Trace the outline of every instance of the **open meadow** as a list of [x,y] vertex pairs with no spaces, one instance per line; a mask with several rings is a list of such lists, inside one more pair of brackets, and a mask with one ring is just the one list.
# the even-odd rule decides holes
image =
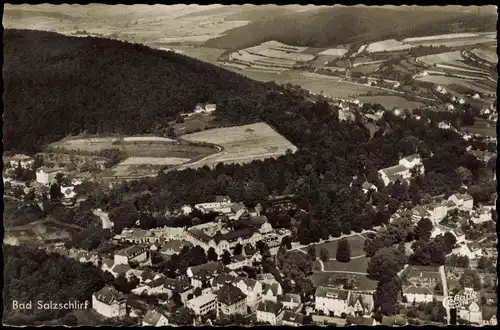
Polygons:
[[398,41],[394,39],[389,39],[385,40],[372,43],[367,46],[366,50],[368,53],[372,53],[388,51],[396,51],[408,49],[415,47],[414,45],[407,44],[400,41]]
[[[364,245],[365,239],[357,235],[355,235],[348,238],[348,241],[351,248],[351,257],[356,257],[360,256],[365,255],[364,249]],[[339,240],[329,242],[321,243],[315,245],[316,249],[316,253],[318,258],[320,257],[320,249],[326,248],[330,254],[330,258],[335,258],[336,253]],[[305,253],[308,250],[304,248],[302,249]]]
[[463,33],[449,34],[429,36],[424,37],[408,38],[401,40],[405,43],[411,45],[434,46],[438,46],[457,47],[494,42],[496,39],[496,32],[489,32],[487,33]]
[[298,149],[285,138],[268,125],[264,123],[257,123],[248,125],[207,130],[182,136],[183,141],[203,143],[207,143],[220,146],[223,150],[218,153],[189,164],[182,165],[180,168],[188,167],[215,166],[218,162],[229,163],[246,163],[258,159],[264,159],[272,157],[278,157],[285,154],[290,149],[293,153]]
[[377,282],[368,278],[366,275],[354,274],[347,274],[327,272],[315,272],[310,278],[313,283],[316,287],[321,286],[326,286],[333,283],[334,279],[349,278],[354,280],[355,284],[356,290],[368,291],[372,291],[376,290]]

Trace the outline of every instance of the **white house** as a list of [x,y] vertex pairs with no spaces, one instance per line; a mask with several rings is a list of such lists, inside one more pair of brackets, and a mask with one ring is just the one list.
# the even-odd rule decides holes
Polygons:
[[58,173],[62,173],[62,169],[60,168],[53,168],[41,167],[37,169],[36,174],[36,181],[43,184],[48,185],[52,184],[55,180],[56,176]]
[[481,207],[481,208],[475,210],[471,219],[470,219],[474,224],[478,224],[493,220],[492,216],[492,212],[491,209],[485,207]]
[[460,210],[469,212],[473,210],[474,203],[473,202],[473,197],[470,195],[466,193],[462,194],[454,194],[449,197],[448,200],[453,202],[457,207]]
[[186,205],[181,206],[181,210],[184,215],[188,215],[192,213],[193,209],[190,205],[184,204]]
[[149,251],[147,247],[134,245],[116,252],[114,256],[114,261],[115,265],[118,264],[122,264],[126,265],[133,261],[137,262],[140,264],[151,264],[151,260]]
[[354,315],[358,313],[362,315],[371,315],[372,311],[374,307],[374,301],[372,293],[364,293],[349,291],[348,305],[347,314]]
[[192,310],[196,316],[204,315],[213,310],[216,310],[217,306],[217,296],[212,293],[206,293],[208,294],[203,294],[190,300],[186,301],[186,307]]
[[282,303],[271,301],[263,301],[258,304],[257,309],[256,317],[259,322],[264,322],[268,323],[272,325],[276,325],[280,324],[284,314],[284,308]]
[[281,286],[277,281],[276,283],[268,284],[263,284],[262,299],[262,300],[266,301],[272,301],[277,302],[278,296],[282,295],[283,294],[283,290]]
[[226,266],[230,269],[235,270],[240,269],[244,267],[250,267],[253,265],[252,258],[248,258],[241,255],[237,255],[233,257],[233,261],[229,264]]
[[449,103],[448,102],[445,106],[446,110],[447,110],[451,111],[455,109],[454,105]]
[[16,154],[9,159],[10,165],[11,167],[16,168],[19,166],[24,169],[30,169],[34,163],[34,159],[32,157],[22,154]]
[[239,277],[232,283],[237,287],[247,296],[247,306],[254,311],[257,305],[261,300],[262,298],[262,292],[263,288],[262,284],[258,281],[247,277]]
[[417,303],[421,303],[432,302],[434,297],[433,293],[429,288],[425,287],[409,286],[403,292],[403,297],[404,295],[409,303],[413,303],[414,301]]
[[348,307],[348,300],[349,292],[345,290],[341,290],[334,288],[321,286],[316,289],[315,296],[315,308],[316,312],[322,312],[327,315],[339,316],[343,313],[347,313]]
[[284,307],[285,308],[291,310],[296,310],[302,305],[300,296],[301,295],[288,293],[280,297],[280,300]]
[[482,313],[480,308],[477,302],[473,302],[458,311],[458,316],[462,319],[466,320],[473,324],[482,324]]
[[99,291],[93,294],[92,299],[92,307],[100,314],[106,317],[111,318],[118,317],[122,317],[126,316],[126,298],[119,292],[111,286],[106,286]]
[[144,317],[142,323],[143,326],[153,326],[157,327],[162,326],[168,326],[169,322],[167,318],[161,313],[157,311],[153,310],[148,310],[148,311]]
[[411,174],[410,170],[403,165],[396,165],[390,167],[379,170],[378,172],[382,181],[383,181],[386,186],[391,182],[394,182],[399,179],[401,180],[405,180],[411,178]]
[[414,154],[400,159],[399,161],[399,165],[402,165],[409,169],[411,169],[418,165],[422,165],[422,161],[420,157],[416,154]]

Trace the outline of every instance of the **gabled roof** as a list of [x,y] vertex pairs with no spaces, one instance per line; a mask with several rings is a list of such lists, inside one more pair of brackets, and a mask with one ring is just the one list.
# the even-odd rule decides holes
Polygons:
[[315,295],[317,297],[322,297],[340,300],[347,300],[349,292],[345,290],[340,290],[336,288],[319,286],[316,290]]
[[301,314],[295,313],[291,311],[287,310],[285,310],[282,320],[285,321],[298,324],[302,324],[304,323],[303,320],[304,316]]
[[418,205],[412,209],[412,213],[415,213],[422,218],[425,218],[430,216],[430,214],[428,210],[422,206],[420,205]]
[[97,300],[108,305],[110,305],[114,303],[125,302],[126,300],[124,296],[113,287],[111,286],[106,286],[94,294]]
[[263,301],[259,303],[257,307],[257,311],[265,312],[274,314],[275,315],[279,314],[283,309],[283,305],[281,303],[272,301]]
[[159,280],[164,281],[164,286],[165,288],[173,291],[178,293],[182,293],[187,291],[192,288],[191,287],[190,283],[186,275],[180,275],[173,279],[174,278],[158,279]]
[[270,290],[273,296],[277,296],[279,291],[280,285],[279,283],[274,283],[268,284],[270,283],[267,283],[263,284],[263,293],[268,293]]
[[118,274],[124,274],[130,270],[133,269],[129,266],[124,264],[116,264],[112,269],[112,271]]
[[418,154],[414,154],[410,155],[406,157],[403,158],[405,159],[409,162],[411,162],[415,160],[415,159],[419,159],[420,157],[419,158]]
[[146,250],[146,248],[142,246],[134,245],[118,251],[117,250],[116,255],[118,255],[127,257],[131,257],[137,254],[142,252],[142,251]]
[[404,165],[395,165],[393,166],[379,170],[382,172],[388,176],[386,177],[392,178],[399,174],[408,170]]
[[218,291],[217,295],[218,301],[228,306],[232,305],[244,299],[247,297],[240,289],[235,286],[231,284],[226,284]]
[[109,258],[103,258],[103,262],[102,260],[103,264],[104,264],[109,268],[111,268],[114,264],[114,260]]
[[160,250],[161,253],[165,253],[171,251],[175,253],[179,253],[185,245],[191,246],[192,244],[187,241],[181,240],[170,240],[165,242],[162,246]]
[[371,311],[374,305],[374,302],[373,295],[354,292],[350,292],[352,293],[349,296],[348,305],[350,306],[354,306],[357,301],[359,301],[362,307]]
[[235,279],[232,275],[226,273],[222,273],[215,279],[214,284],[223,285],[232,283]]
[[210,262],[196,266],[190,267],[192,273],[194,277],[197,277],[198,275],[202,275],[202,273],[209,274],[220,274],[224,269],[224,264],[221,262]]
[[148,311],[145,316],[144,315],[143,322],[144,322],[151,325],[156,325],[159,321],[162,316],[166,317],[157,311],[153,310],[148,310]]
[[264,273],[262,274],[257,274],[256,278],[258,282],[259,281],[270,280],[275,280],[275,276],[270,273]]

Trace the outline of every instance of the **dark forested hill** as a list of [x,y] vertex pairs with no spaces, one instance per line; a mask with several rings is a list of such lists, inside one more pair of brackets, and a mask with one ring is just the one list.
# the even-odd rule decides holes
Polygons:
[[234,50],[248,47],[265,41],[276,40],[288,44],[313,47],[325,47],[342,44],[361,42],[370,42],[388,38],[395,38],[414,37],[437,34],[479,31],[495,31],[497,18],[495,12],[484,10],[479,17],[476,10],[472,9],[469,13],[437,10],[433,11],[418,8],[396,9],[373,7],[335,7],[284,15],[257,22],[228,31],[226,35],[206,41],[206,46]]
[[107,39],[70,37],[48,32],[21,30],[6,30],[4,36],[4,105],[4,150],[15,149],[23,151],[36,151],[44,144],[61,138],[70,133],[77,133],[85,130],[90,133],[105,132],[120,132],[127,134],[147,132],[157,125],[164,125],[180,112],[193,109],[197,102],[207,101],[218,103],[231,97],[240,96],[246,98],[264,94],[266,84],[258,83],[231,72],[182,55],[153,49],[145,46]]
[[[105,284],[112,281],[113,277],[108,273],[104,273],[99,269],[90,265],[85,265],[57,254],[53,253],[48,254],[41,250],[4,245],[5,273],[4,291],[5,323],[14,324],[30,325],[38,321],[44,321],[60,317],[68,312],[68,310],[45,309],[36,309],[37,301],[50,302],[55,304],[73,301],[91,301],[91,297],[94,292],[101,289]],[[33,310],[22,311],[14,310],[12,304],[14,300],[21,302],[33,301]]]

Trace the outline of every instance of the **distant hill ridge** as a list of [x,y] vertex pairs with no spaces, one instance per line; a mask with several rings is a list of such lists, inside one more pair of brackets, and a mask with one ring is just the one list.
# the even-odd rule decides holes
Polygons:
[[275,40],[292,45],[314,47],[327,47],[342,44],[362,42],[370,42],[390,38],[416,37],[429,35],[450,33],[495,31],[497,18],[496,11],[481,9],[480,16],[473,7],[469,12],[465,12],[456,10],[450,11],[441,10],[431,11],[427,8],[413,7],[394,9],[379,7],[334,7],[295,13],[284,12],[282,16],[276,16],[227,31],[225,35],[206,41],[206,46],[231,50],[246,48],[270,40]]

